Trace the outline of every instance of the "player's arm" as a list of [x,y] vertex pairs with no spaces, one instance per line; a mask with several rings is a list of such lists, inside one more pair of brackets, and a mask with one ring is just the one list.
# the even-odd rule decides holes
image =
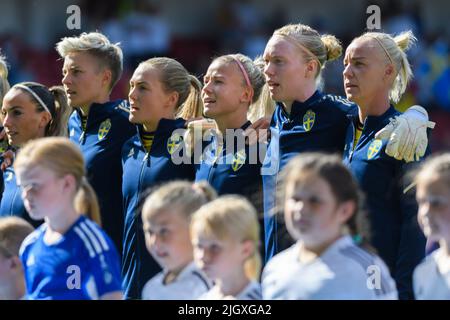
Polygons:
[[263,143],[267,143],[269,138],[270,138],[270,133],[269,126],[270,128],[271,118],[269,117],[265,117],[257,120],[250,126],[245,130],[244,134],[248,139],[248,145],[252,145],[258,142]]
[[401,224],[400,231],[400,239],[396,264],[395,271],[393,275],[396,280],[399,297],[401,299],[413,299],[412,279],[413,271],[417,265],[421,262],[425,254],[425,246],[426,240],[419,226],[417,218],[418,207],[415,198],[415,187],[412,188],[410,172],[415,169],[418,163],[401,164],[400,190],[398,191],[400,199]]
[[194,118],[187,121],[186,120],[186,124],[187,130],[185,131],[184,138],[187,155],[192,156],[197,145],[201,144],[203,140],[204,135],[207,130],[217,129],[217,124],[213,119],[199,118]]

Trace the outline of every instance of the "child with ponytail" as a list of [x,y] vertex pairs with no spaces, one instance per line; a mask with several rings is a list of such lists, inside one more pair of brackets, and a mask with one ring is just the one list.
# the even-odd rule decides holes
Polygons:
[[62,137],[50,137],[35,140],[28,143],[22,148],[15,161],[14,166],[22,192],[22,197],[25,207],[33,219],[45,219],[45,223],[25,239],[20,250],[20,255],[24,268],[27,299],[61,299],[68,300],[91,299],[122,299],[119,255],[112,241],[99,226],[99,210],[96,195],[85,177],[85,166],[82,154],[78,147],[67,139]]

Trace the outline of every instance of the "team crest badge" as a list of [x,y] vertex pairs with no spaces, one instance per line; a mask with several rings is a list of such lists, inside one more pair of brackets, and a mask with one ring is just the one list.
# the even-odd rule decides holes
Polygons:
[[107,135],[111,128],[111,123],[110,119],[106,119],[108,120],[103,121],[100,125],[98,132],[98,140],[100,141],[104,139]]
[[246,160],[246,154],[244,150],[241,150],[234,154],[232,164],[232,168],[234,172],[238,171],[244,164]]
[[381,149],[382,145],[382,140],[378,139],[375,139],[369,146],[369,148],[367,152],[367,157],[369,160],[373,158],[378,154]]
[[308,110],[303,117],[303,126],[305,131],[307,132],[311,130],[314,124],[315,120],[315,114],[312,110]]
[[170,155],[172,155],[174,152],[183,141],[183,137],[180,135],[176,133],[174,133],[167,141],[167,150]]

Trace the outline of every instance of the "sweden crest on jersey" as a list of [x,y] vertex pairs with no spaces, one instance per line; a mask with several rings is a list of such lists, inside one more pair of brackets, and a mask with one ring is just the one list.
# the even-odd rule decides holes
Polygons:
[[367,153],[367,157],[369,160],[374,158],[379,152],[381,150],[382,144],[382,140],[378,139],[375,139],[369,146]]
[[307,132],[311,130],[315,122],[315,114],[312,110],[308,110],[303,117],[303,126],[305,131]]
[[238,171],[244,164],[246,159],[246,155],[245,150],[240,150],[234,154],[232,164],[232,168],[234,172]]
[[110,119],[107,119],[101,123],[98,132],[98,140],[100,141],[104,139],[107,135],[111,128],[111,123]]
[[167,141],[167,150],[170,155],[174,154],[173,153],[182,142],[183,141],[183,137],[180,135],[176,133],[174,133]]

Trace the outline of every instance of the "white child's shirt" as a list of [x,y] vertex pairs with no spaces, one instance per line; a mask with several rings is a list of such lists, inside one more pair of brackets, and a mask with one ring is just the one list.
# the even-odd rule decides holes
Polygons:
[[444,257],[442,248],[439,248],[430,255],[426,257],[424,261],[416,267],[413,276],[413,283],[415,298],[419,300],[450,300],[450,271],[443,274],[438,268],[438,261]]
[[397,299],[398,295],[395,284],[384,262],[378,257],[364,250],[355,244],[350,236],[344,236],[337,240],[320,256],[308,263],[303,263],[298,260],[299,247],[297,243],[273,257],[264,268],[262,279],[262,293],[263,299],[287,299],[296,300],[305,299],[310,300],[333,299],[343,300],[358,299],[366,300],[375,299]]
[[213,285],[206,275],[196,266],[194,262],[192,262],[184,268],[176,278],[175,280],[168,284],[164,284],[164,279],[168,271],[162,271],[149,280],[145,285],[142,292],[142,299],[147,300],[195,300],[201,295],[209,291]]
[[[255,281],[251,281],[243,290],[234,297],[230,297],[230,299],[243,300],[261,300],[262,298],[261,287],[260,283]],[[219,291],[218,287],[214,286],[213,288],[201,296],[200,295],[199,300],[216,300],[221,299],[222,295]],[[227,297],[223,298],[227,300]]]

